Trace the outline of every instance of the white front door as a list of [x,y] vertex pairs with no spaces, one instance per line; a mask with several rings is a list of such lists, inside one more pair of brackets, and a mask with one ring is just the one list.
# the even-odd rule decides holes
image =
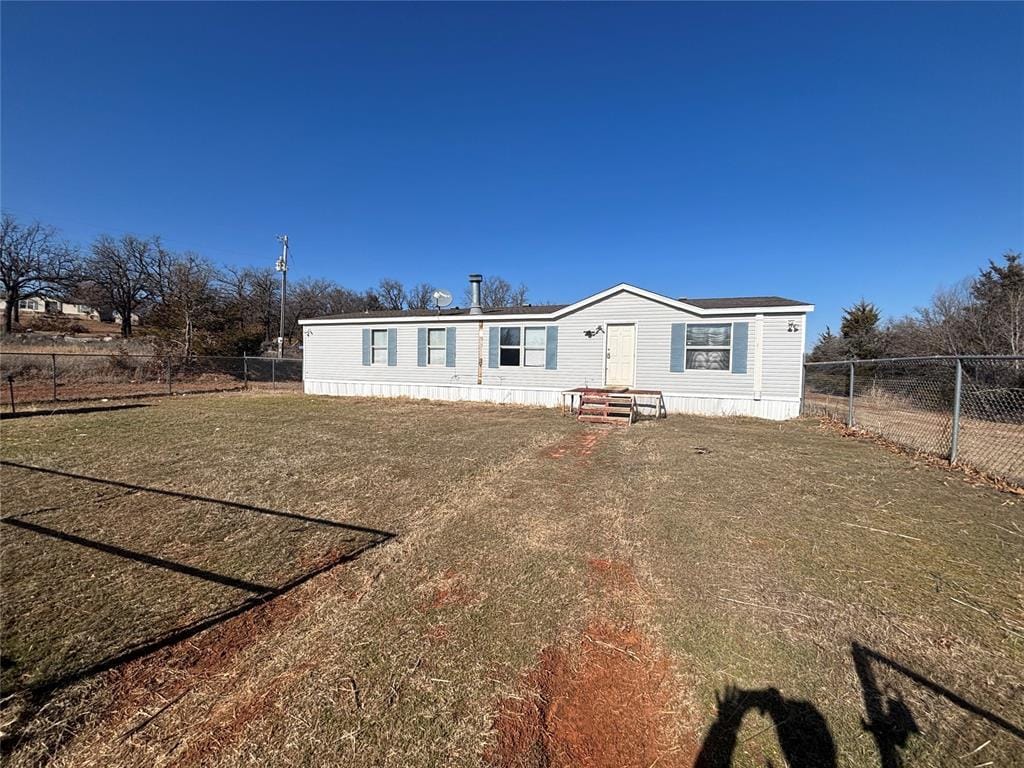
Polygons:
[[606,326],[607,340],[605,386],[634,386],[635,341],[635,325],[629,324],[610,324]]

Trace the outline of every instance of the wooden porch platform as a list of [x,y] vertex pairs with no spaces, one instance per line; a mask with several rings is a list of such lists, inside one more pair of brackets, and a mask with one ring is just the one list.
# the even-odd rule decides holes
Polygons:
[[641,418],[666,418],[667,413],[662,392],[658,390],[652,390],[628,388],[608,388],[578,387],[562,392],[562,414],[576,415],[578,421],[590,423],[600,423],[626,427]]

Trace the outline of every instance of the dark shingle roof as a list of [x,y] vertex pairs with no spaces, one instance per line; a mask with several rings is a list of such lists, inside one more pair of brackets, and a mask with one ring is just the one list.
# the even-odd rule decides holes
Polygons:
[[[316,317],[317,320],[332,320],[366,318],[435,317],[440,316],[462,316],[470,314],[468,306],[443,309],[439,312],[435,309],[419,310],[379,310],[345,313]],[[511,314],[546,314],[555,312],[569,305],[559,304],[557,305],[526,305],[497,308],[488,308],[483,310],[483,316],[494,314],[500,315]]]
[[[793,307],[806,305],[806,302],[775,296],[756,296],[752,297],[696,298],[680,297],[678,301],[703,309],[713,310],[720,309],[735,309],[739,310],[758,307]],[[312,318],[318,320],[336,320],[401,318],[466,316],[470,314],[469,307],[452,307],[439,311],[435,309],[417,310],[380,310],[344,313]],[[485,309],[481,315],[551,314],[565,308],[569,304],[539,304]]]
[[806,302],[775,296],[756,296],[751,297],[705,298],[695,298],[679,297],[679,301],[704,309],[739,309],[753,307],[774,307],[801,306],[806,304]]

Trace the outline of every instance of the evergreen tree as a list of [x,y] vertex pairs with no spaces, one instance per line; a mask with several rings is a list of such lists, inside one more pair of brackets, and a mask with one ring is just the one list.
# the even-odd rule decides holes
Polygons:
[[876,306],[862,298],[857,304],[844,309],[844,314],[841,322],[840,333],[850,356],[860,359],[866,359],[880,357],[884,354],[884,339],[879,329],[881,314]]

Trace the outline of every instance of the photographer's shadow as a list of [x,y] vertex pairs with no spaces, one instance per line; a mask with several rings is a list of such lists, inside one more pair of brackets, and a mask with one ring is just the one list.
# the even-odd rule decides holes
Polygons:
[[754,710],[771,718],[782,753],[789,768],[836,768],[836,747],[825,718],[810,702],[785,698],[777,688],[749,690],[729,686],[718,698],[717,718],[708,731],[693,768],[730,768],[738,741],[738,734],[747,711]]

